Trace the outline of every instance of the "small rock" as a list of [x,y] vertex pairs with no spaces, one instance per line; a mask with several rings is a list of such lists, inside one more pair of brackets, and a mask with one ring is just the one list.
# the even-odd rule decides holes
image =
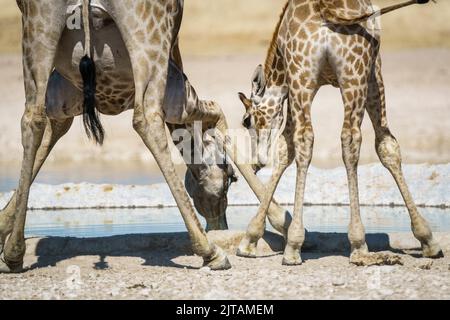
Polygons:
[[426,260],[419,265],[419,268],[423,270],[430,270],[433,265],[433,260],[429,259]]
[[147,287],[142,283],[138,283],[140,284],[135,284],[131,286],[127,287],[127,289],[144,289]]
[[336,287],[344,286],[346,283],[344,279],[340,278],[337,278],[332,281],[332,285]]
[[110,292],[110,295],[114,297],[119,295],[120,293],[120,288],[112,288]]

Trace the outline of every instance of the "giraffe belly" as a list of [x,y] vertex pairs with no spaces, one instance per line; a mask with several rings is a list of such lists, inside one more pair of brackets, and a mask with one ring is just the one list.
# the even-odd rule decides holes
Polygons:
[[82,92],[74,86],[60,74],[55,69],[52,73],[48,84],[46,98],[46,113],[48,118],[55,120],[62,120],[74,117],[83,114],[83,105],[82,107],[83,96]]
[[[97,79],[97,89],[96,94],[98,111],[104,114],[113,115],[119,114],[134,107],[134,79],[130,60],[128,52],[117,27],[105,12],[97,8],[93,8],[93,23],[94,27],[92,31],[91,37],[93,56],[96,65]],[[79,69],[79,64],[81,59],[84,55],[84,30],[70,30],[66,28],[63,33],[60,41],[55,61],[55,69],[74,86],[82,91],[82,81]]]

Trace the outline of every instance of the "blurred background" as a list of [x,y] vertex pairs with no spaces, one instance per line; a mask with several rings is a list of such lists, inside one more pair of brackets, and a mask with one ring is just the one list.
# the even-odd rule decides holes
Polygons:
[[[435,4],[410,7],[388,15],[382,18],[382,50],[389,119],[392,131],[402,146],[404,162],[409,163],[449,163],[450,156],[450,1],[442,0]],[[224,110],[232,128],[240,128],[243,107],[237,97],[237,92],[242,91],[248,94],[250,90],[250,78],[256,65],[263,62],[267,47],[284,2],[279,0],[185,0],[185,12],[180,41],[186,73],[201,97],[218,101]],[[61,140],[51,155],[38,180],[46,183],[79,182],[83,181],[111,183],[146,184],[163,180],[151,156],[131,127],[131,111],[117,117],[102,117],[107,133],[105,145],[100,149],[86,138],[80,118],[76,120],[69,134]],[[20,120],[24,107],[24,96],[21,60],[21,30],[20,13],[14,0],[0,0],[0,192],[10,190],[16,187],[22,153],[20,137]],[[341,167],[340,134],[343,117],[343,109],[338,89],[324,87],[320,91],[313,108],[316,141],[313,165],[325,168]],[[374,149],[374,134],[367,118],[363,130],[364,138],[361,163],[378,162]],[[374,0],[375,5],[384,6],[398,2],[393,0]]]

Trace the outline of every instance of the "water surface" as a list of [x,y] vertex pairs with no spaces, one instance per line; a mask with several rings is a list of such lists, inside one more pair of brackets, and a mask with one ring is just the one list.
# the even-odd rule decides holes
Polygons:
[[[41,211],[30,211],[27,219],[26,232],[27,236],[58,236],[83,237],[103,237],[128,234],[167,233],[187,231],[177,208],[166,208],[164,209],[124,209]],[[410,221],[406,208],[398,207],[394,208],[386,207],[362,207],[361,212],[367,233],[390,232],[405,232],[410,231]],[[349,220],[349,207],[313,206],[305,208],[304,219],[306,228],[313,232],[347,232]],[[245,230],[250,219],[257,212],[257,207],[228,207],[228,220],[230,229],[237,230]],[[434,208],[422,208],[421,211],[428,220],[433,230],[439,232],[450,231],[450,209],[445,210]]]

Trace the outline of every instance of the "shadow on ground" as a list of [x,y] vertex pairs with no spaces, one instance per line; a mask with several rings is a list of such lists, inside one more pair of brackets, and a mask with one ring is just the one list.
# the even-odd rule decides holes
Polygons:
[[[125,235],[97,238],[63,238],[59,237],[41,238],[34,238],[27,240],[29,252],[37,257],[37,262],[31,266],[32,269],[53,266],[62,261],[80,256],[99,256],[99,260],[93,267],[97,269],[108,269],[107,257],[136,257],[144,260],[143,265],[180,268],[186,268],[186,266],[178,264],[173,261],[177,257],[193,254],[188,233],[169,233],[171,234]],[[303,249],[303,256],[306,260],[317,259],[328,256],[335,255],[348,256],[350,248],[346,233],[332,233],[308,232]],[[209,239],[219,245],[230,254],[234,254],[239,243],[245,233],[234,231],[217,231],[208,233]],[[397,253],[404,253],[403,249],[414,250],[420,249],[410,245],[406,248],[392,247],[392,240],[389,234],[383,233],[376,234],[368,234],[366,238],[370,251],[391,251]],[[273,256],[283,251],[284,241],[280,235],[267,232],[258,245],[258,254],[262,257]]]

